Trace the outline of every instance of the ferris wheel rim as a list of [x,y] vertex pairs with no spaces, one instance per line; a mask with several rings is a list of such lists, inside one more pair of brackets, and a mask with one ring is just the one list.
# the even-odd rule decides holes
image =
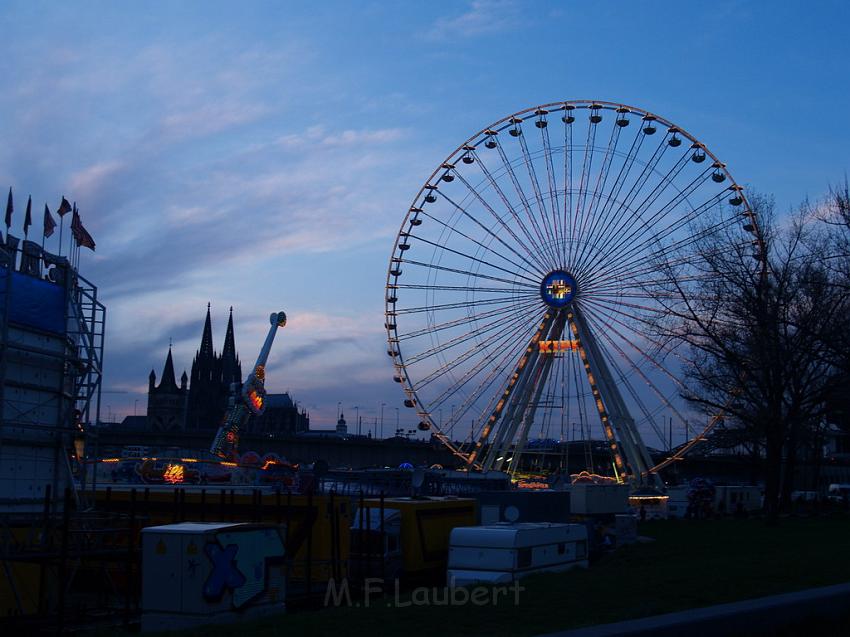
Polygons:
[[[394,262],[404,256],[401,246],[408,235],[405,230],[411,228],[410,219],[422,211],[425,193],[430,190],[437,190],[442,175],[447,173],[462,156],[482,144],[489,134],[497,134],[517,124],[542,115],[577,109],[614,111],[638,116],[645,121],[651,121],[667,127],[669,133],[677,134],[691,142],[691,148],[701,151],[712,160],[711,166],[724,174],[730,185],[723,191],[734,191],[741,200],[741,215],[746,217],[754,229],[754,234],[760,253],[764,255],[764,239],[756,217],[743,187],[738,184],[725,164],[695,136],[669,120],[648,110],[619,102],[579,99],[546,103],[519,110],[496,121],[472,135],[459,145],[440,162],[416,193],[402,221],[395,238],[387,272],[385,290],[385,325],[390,354],[397,377],[408,400],[416,410],[417,416],[429,425],[429,431],[437,438],[456,456],[467,461],[470,455],[456,444],[434,419],[429,411],[420,409],[421,402],[414,382],[410,375],[400,343],[395,302],[390,302],[391,289],[398,289],[391,282],[399,277],[392,274]],[[718,418],[713,418],[705,429],[685,446],[687,450],[679,452],[648,470],[648,474],[656,472],[682,456],[710,430]]]

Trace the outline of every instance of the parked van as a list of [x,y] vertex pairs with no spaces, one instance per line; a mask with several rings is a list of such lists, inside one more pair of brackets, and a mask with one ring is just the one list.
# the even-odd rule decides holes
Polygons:
[[588,567],[587,529],[585,525],[550,523],[517,523],[513,524],[499,524],[471,527],[459,527],[452,530],[450,540],[447,579],[449,586],[464,586],[477,582],[493,584],[509,582],[535,573],[567,570],[577,566]]

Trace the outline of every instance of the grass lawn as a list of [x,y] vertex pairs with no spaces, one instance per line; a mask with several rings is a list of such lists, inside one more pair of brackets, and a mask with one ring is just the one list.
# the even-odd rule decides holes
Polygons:
[[525,588],[516,607],[511,596],[494,606],[414,606],[388,609],[386,601],[373,598],[371,608],[346,607],[279,615],[272,618],[181,632],[200,637],[261,637],[300,635],[402,635],[406,637],[445,635],[530,635],[593,624],[605,623],[850,581],[850,518],[789,518],[770,528],[762,520],[678,520],[645,522],[638,532],[656,541],[621,548],[587,569],[532,577],[521,581]]

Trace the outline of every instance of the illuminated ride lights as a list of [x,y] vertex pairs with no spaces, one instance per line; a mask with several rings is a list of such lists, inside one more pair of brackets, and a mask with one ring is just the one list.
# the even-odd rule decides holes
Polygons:
[[173,484],[179,484],[184,482],[185,467],[179,464],[168,464],[163,473],[163,480],[168,483]]
[[[565,435],[577,424],[611,459],[600,460],[587,451],[587,463],[613,482],[663,486],[643,438],[648,435],[662,447],[667,440],[660,414],[686,421],[676,346],[660,339],[655,327],[668,324],[710,279],[696,246],[715,237],[733,238],[764,267],[764,246],[757,221],[742,191],[722,162],[692,135],[662,117],[634,107],[609,102],[577,100],[534,106],[493,123],[460,144],[431,174],[411,202],[392,247],[385,285],[385,325],[394,381],[402,386],[404,407],[415,410],[420,429],[445,446],[472,471],[503,470],[515,475],[522,470],[530,439]],[[714,418],[684,450],[691,449],[719,419]]]

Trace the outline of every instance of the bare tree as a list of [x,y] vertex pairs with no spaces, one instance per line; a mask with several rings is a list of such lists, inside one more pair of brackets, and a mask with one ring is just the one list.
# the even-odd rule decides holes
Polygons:
[[819,240],[805,209],[780,226],[774,218],[772,200],[755,196],[751,201],[761,233],[755,241],[742,241],[739,231],[710,221],[698,234],[701,240],[688,258],[678,260],[700,276],[687,276],[667,263],[665,283],[658,297],[666,304],[667,316],[657,324],[661,337],[686,345],[684,398],[708,414],[720,413],[746,429],[765,446],[765,508],[772,519],[779,511],[781,492],[790,493],[797,450],[810,426],[822,420],[827,397],[837,382],[828,338],[842,312],[847,313],[846,295],[839,293],[817,247]]

